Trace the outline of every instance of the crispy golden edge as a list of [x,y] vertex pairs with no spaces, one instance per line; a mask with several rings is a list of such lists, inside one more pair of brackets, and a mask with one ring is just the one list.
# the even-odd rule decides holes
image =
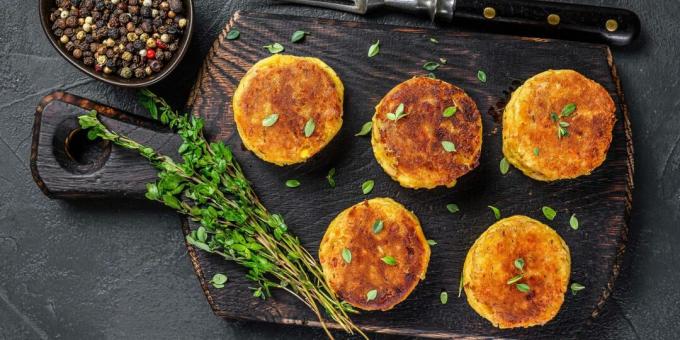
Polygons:
[[[560,310],[570,277],[571,267],[571,260],[569,248],[562,238],[550,227],[529,217],[521,215],[515,215],[498,221],[488,228],[474,243],[467,254],[464,263],[462,275],[462,283],[467,299],[468,303],[478,314],[492,323],[495,327],[502,328],[514,328],[521,327],[526,328],[539,325],[543,325],[554,318]],[[504,238],[503,229],[515,225],[521,225],[541,228],[545,236],[551,239],[559,240],[561,247],[564,251],[563,264],[563,271],[567,274],[564,278],[564,284],[561,290],[561,294],[555,297],[554,304],[545,310],[537,318],[524,320],[520,322],[510,322],[495,313],[493,306],[487,305],[478,298],[475,291],[470,288],[473,269],[473,263],[477,254],[477,248],[500,233]],[[540,267],[539,270],[533,269],[532,272],[540,272]],[[494,254],[489,254],[489,256],[494,256]]]
[[[602,165],[606,159],[606,155],[613,137],[611,130],[602,142],[607,145],[601,157],[594,162],[592,168],[588,169],[572,174],[560,174],[558,169],[541,169],[531,157],[537,157],[530,153],[523,153],[519,151],[520,145],[519,141],[515,140],[506,133],[506,129],[513,124],[519,124],[522,118],[519,117],[524,99],[529,95],[524,93],[529,91],[529,87],[535,82],[540,82],[541,77],[576,74],[582,78],[581,81],[593,85],[598,89],[606,93],[606,91],[601,85],[577,72],[572,70],[547,70],[536,75],[530,78],[512,94],[510,99],[504,110],[503,118],[502,151],[508,162],[521,171],[528,177],[541,181],[553,181],[558,180],[571,179],[590,174],[595,169]],[[614,114],[616,109],[613,100],[610,96],[611,105],[613,109],[611,112],[613,118],[612,125],[612,130],[615,120]]]
[[[371,142],[374,155],[378,162],[384,170],[393,180],[397,182],[403,187],[413,189],[432,189],[442,185],[433,182],[427,183],[417,176],[411,176],[404,173],[400,173],[397,167],[397,160],[389,154],[388,146],[384,143],[380,141],[380,134],[379,127],[381,123],[378,116],[379,112],[379,108],[383,105],[383,101],[398,91],[409,81],[420,77],[415,77],[397,85],[389,91],[375,107],[375,112],[372,118],[373,128],[371,132]],[[483,124],[481,124],[477,135],[479,136],[479,149],[476,155],[481,155],[483,128]],[[457,179],[455,179],[443,186],[450,188],[454,187],[457,183]],[[473,103],[474,101],[470,98]]]
[[[234,120],[238,122],[237,118],[246,114],[240,108],[239,102],[244,96],[247,89],[258,71],[258,70],[278,65],[284,65],[297,62],[301,60],[311,62],[318,66],[328,74],[335,85],[340,101],[340,107],[343,108],[344,96],[344,85],[339,77],[333,69],[320,59],[312,57],[303,57],[280,54],[276,54],[261,60],[254,64],[246,73],[239,83],[233,95],[232,106],[234,114]],[[240,124],[236,124],[237,130],[245,147],[254,153],[261,159],[279,166],[289,165],[303,162],[310,158],[323,149],[330,142],[340,129],[342,125],[342,113],[341,111],[340,123],[336,126],[328,126],[324,131],[325,136],[324,143],[318,145],[316,151],[308,155],[293,159],[283,158],[278,158],[264,153],[248,138],[243,138],[247,135]]]
[[[375,198],[367,201],[363,201],[352,206],[344,210],[333,219],[329,225],[319,246],[319,257],[327,284],[335,294],[339,294],[335,287],[331,278],[336,276],[331,265],[328,264],[333,258],[338,256],[338,254],[333,253],[334,249],[331,237],[336,229],[342,229],[352,209],[359,205],[368,203],[371,209],[378,209],[382,211],[396,211],[393,215],[403,213],[414,222],[414,230],[417,240],[423,251],[419,258],[422,262],[423,266],[421,271],[418,276],[419,280],[424,280],[429,262],[431,251],[421,227],[420,223],[416,215],[397,202],[389,198]],[[344,292],[350,296],[359,298],[359,301],[345,301],[356,307],[365,310],[377,310],[386,311],[391,309],[406,299],[417,286],[417,282],[411,287],[409,287],[394,299],[380,303],[378,299],[371,301],[365,301],[365,292],[353,294],[355,292]],[[372,222],[367,222],[367,228],[372,228]]]

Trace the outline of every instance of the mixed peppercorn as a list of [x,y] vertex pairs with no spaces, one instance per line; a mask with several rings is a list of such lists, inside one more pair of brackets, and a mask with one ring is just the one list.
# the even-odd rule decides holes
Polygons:
[[106,74],[117,74],[123,78],[144,78],[160,71],[178,49],[180,39],[188,23],[183,15],[184,9],[182,0],[55,0],[56,9],[51,10],[50,17],[52,24],[52,31],[67,52],[84,64]]

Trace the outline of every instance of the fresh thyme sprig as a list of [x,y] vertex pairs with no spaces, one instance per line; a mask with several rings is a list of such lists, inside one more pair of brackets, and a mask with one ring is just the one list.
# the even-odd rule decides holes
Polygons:
[[259,285],[254,290],[253,296],[265,298],[271,295],[270,288],[280,288],[294,295],[314,312],[329,337],[333,338],[322,317],[322,309],[348,333],[356,332],[366,337],[364,333],[353,323],[347,314],[357,312],[351,305],[339,299],[328,287],[319,264],[290,232],[280,215],[271,213],[262,205],[229,148],[221,142],[208,142],[203,134],[203,120],[194,116],[180,114],[172,109],[164,100],[147,90],[142,90],[140,101],[152,116],[175,130],[184,141],[178,150],[183,160],[179,162],[131,139],[108,129],[98,118],[95,111],[79,117],[80,126],[88,131],[88,137],[108,140],[121,147],[139,152],[144,157],[159,171],[157,182],[147,184],[146,198],[160,202],[201,224],[200,232],[194,230],[186,238],[187,242],[196,248],[221,256],[248,269],[247,277]]

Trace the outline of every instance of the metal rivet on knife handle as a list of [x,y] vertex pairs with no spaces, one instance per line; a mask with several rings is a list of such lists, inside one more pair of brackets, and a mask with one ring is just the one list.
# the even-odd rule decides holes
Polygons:
[[493,19],[496,15],[496,10],[492,7],[485,7],[483,11],[483,16],[487,19]]
[[547,18],[547,22],[551,25],[558,25],[560,22],[560,16],[556,14],[549,14]]
[[614,32],[618,29],[618,25],[619,26],[617,21],[613,19],[608,19],[610,20],[607,20],[605,25],[606,29],[610,32]]

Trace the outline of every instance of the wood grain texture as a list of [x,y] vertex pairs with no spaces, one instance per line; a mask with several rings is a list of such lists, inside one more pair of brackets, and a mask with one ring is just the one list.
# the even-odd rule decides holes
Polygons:
[[[633,165],[630,125],[610,51],[604,46],[570,42],[377,25],[237,12],[215,42],[203,66],[189,103],[193,113],[206,118],[206,135],[229,143],[267,208],[284,215],[286,223],[314,255],[328,223],[338,212],[368,197],[389,196],[402,203],[420,218],[426,237],[436,240],[427,277],[407,300],[391,311],[363,313],[353,319],[367,331],[436,337],[469,336],[536,337],[574,337],[597,312],[610,293],[625,245],[627,217],[630,209]],[[515,169],[503,177],[498,170],[501,152],[499,111],[513,88],[529,77],[548,68],[572,68],[601,83],[617,102],[617,123],[606,163],[591,175],[577,180],[551,183],[534,182]],[[374,106],[391,87],[412,76],[425,74],[423,63],[443,57],[449,62],[436,71],[437,77],[463,88],[476,102],[483,115],[484,133],[480,167],[461,179],[455,189],[417,190],[402,189],[383,172],[373,157],[369,139],[353,136],[372,115]],[[572,249],[572,279],[589,287],[574,297],[569,293],[557,318],[542,328],[500,331],[475,314],[463,298],[455,298],[464,256],[476,238],[495,220],[487,205],[499,206],[504,216],[523,214],[545,221],[539,209],[545,204],[554,207],[559,215],[551,224]],[[336,70],[346,87],[344,127],[326,149],[303,165],[280,168],[263,162],[244,149],[232,123],[231,97],[238,82],[252,64],[270,54],[262,46],[278,41],[286,46],[286,53],[319,57]],[[145,182],[155,179],[155,171],[136,155],[114,148],[99,170],[81,173],[65,170],[55,155],[55,136],[64,117],[83,113],[96,105],[62,93],[45,100],[36,114],[31,166],[36,180],[46,193],[56,197],[141,196]],[[217,315],[227,318],[319,326],[314,317],[299,301],[281,291],[265,301],[252,297],[242,269],[189,247],[192,262],[209,303]],[[116,110],[95,106],[105,116],[107,125],[172,154],[179,143],[173,135],[156,129],[153,124]],[[228,289],[215,290],[206,282],[218,271],[229,274]],[[299,28],[311,33],[302,44],[289,43],[290,34]],[[331,190],[324,177],[331,167],[337,168],[337,187]],[[381,54],[369,60],[366,55],[369,44],[381,40]],[[361,195],[361,182],[373,178],[377,183],[371,195]],[[583,225],[579,231],[569,229],[568,218],[574,212]],[[233,26],[242,31],[240,40],[226,41],[226,32]],[[303,183],[296,189],[285,188],[284,181],[295,177]],[[457,203],[462,211],[454,216],[446,211],[446,203]],[[441,290],[449,291],[450,300],[445,306],[438,303]],[[488,83],[480,83],[475,76],[479,68],[487,72]],[[439,45],[428,42],[431,35],[439,39]],[[188,232],[194,227],[185,221],[183,231]]]
[[[388,196],[402,202],[420,217],[427,237],[437,240],[427,277],[406,302],[386,313],[364,313],[354,319],[365,329],[378,332],[437,337],[476,335],[512,337],[538,337],[575,336],[590,318],[595,317],[611,291],[625,246],[626,223],[630,209],[633,165],[630,125],[613,61],[607,46],[549,40],[383,26],[318,19],[285,18],[253,13],[236,13],[209,53],[189,102],[193,112],[211,122],[208,133],[212,138],[228,141],[265,204],[272,210],[283,214],[291,228],[314,253],[328,223],[339,211],[367,197]],[[491,113],[484,117],[484,144],[480,167],[465,177],[451,190],[415,191],[401,188],[384,174],[373,157],[369,140],[352,136],[372,115],[374,106],[387,91],[400,82],[413,76],[425,74],[422,64],[440,57],[448,59],[448,63],[435,72],[437,77],[462,87],[475,99],[481,111]],[[459,274],[465,254],[478,235],[494,222],[487,205],[499,206],[504,216],[524,214],[543,220],[540,208],[548,204],[560,212],[554,222],[549,222],[567,242],[572,250],[572,279],[590,288],[574,296],[569,293],[559,315],[545,327],[504,331],[493,328],[470,309],[464,298],[450,299],[447,305],[438,304],[439,293],[446,289],[452,297],[457,291]],[[614,98],[618,108],[613,142],[604,165],[589,176],[577,180],[547,183],[533,181],[514,169],[506,177],[499,174],[498,163],[502,157],[499,114],[511,91],[532,75],[550,68],[572,68],[601,83]],[[240,79],[252,64],[269,54],[261,47],[274,42],[284,43],[287,53],[321,58],[337,71],[346,86],[345,125],[329,147],[303,166],[281,168],[266,164],[244,149],[234,129],[230,99]],[[289,296],[278,293],[269,301],[254,300],[243,288],[249,285],[240,275],[231,275],[232,290],[216,290],[205,283],[216,272],[238,273],[243,271],[202,253],[190,251],[193,262],[212,308],[221,317],[316,325],[313,316]],[[290,34],[299,28],[312,33],[303,44],[288,43]],[[332,166],[338,170],[336,190],[329,188],[323,178]],[[361,196],[360,185],[366,179],[376,179],[376,187],[370,196]],[[381,53],[373,59],[366,58],[368,46],[376,40],[381,40]],[[580,218],[582,230],[572,231],[567,220],[573,212]],[[230,27],[241,30],[241,39],[229,42],[225,37]],[[301,179],[302,186],[292,191],[282,184],[289,178]],[[452,202],[459,204],[462,213],[451,216],[444,206]],[[475,78],[478,69],[486,71],[489,81],[483,85]],[[439,45],[428,42],[431,35],[439,39]],[[185,224],[185,233],[192,227]]]

